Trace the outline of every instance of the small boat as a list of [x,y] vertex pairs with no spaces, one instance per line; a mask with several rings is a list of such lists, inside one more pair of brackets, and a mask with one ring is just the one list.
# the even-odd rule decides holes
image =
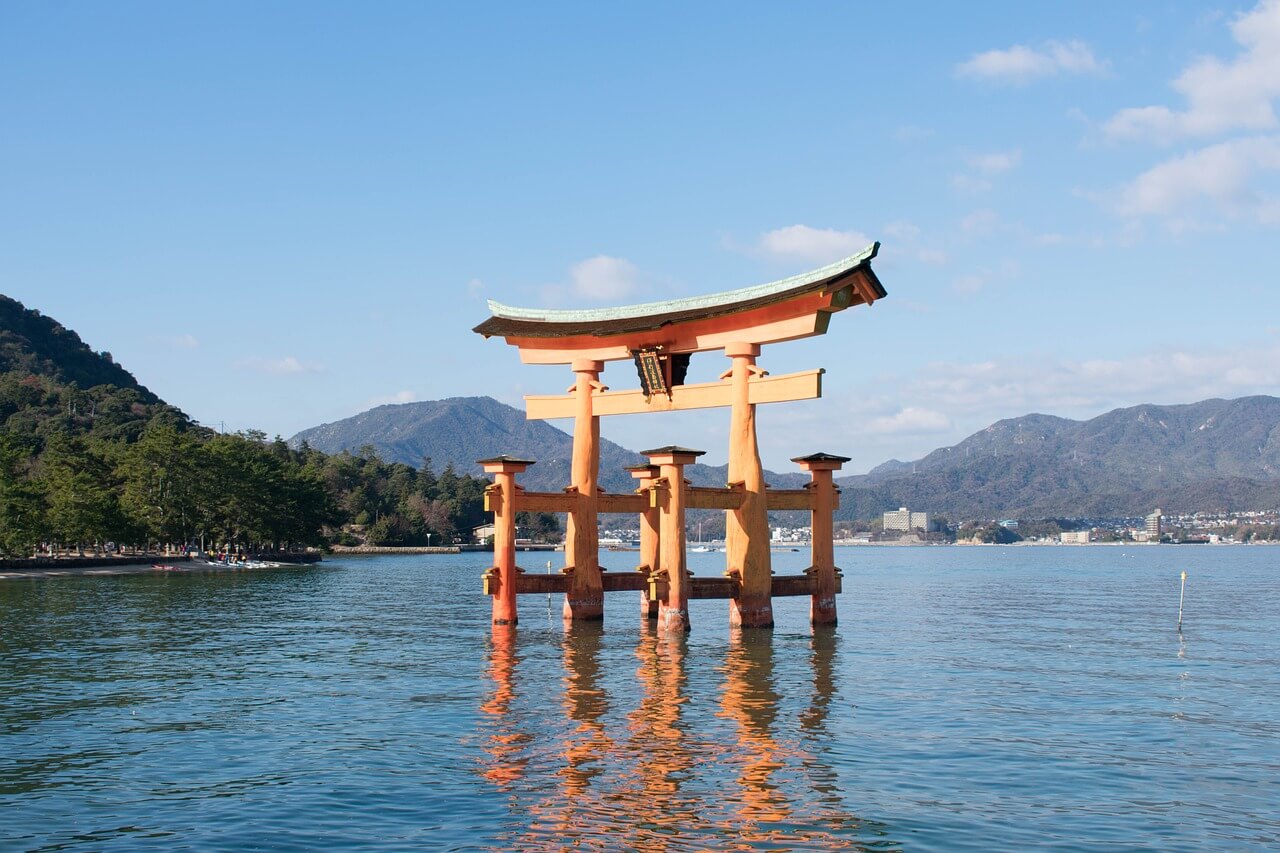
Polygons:
[[154,564],[150,567],[154,570],[159,571],[177,571],[179,570],[176,566],[172,565],[164,564]]

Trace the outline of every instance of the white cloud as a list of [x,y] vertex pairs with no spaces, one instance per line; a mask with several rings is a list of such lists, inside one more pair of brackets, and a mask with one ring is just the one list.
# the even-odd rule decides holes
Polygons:
[[1263,174],[1280,170],[1280,136],[1243,138],[1213,145],[1170,159],[1151,168],[1120,189],[1115,204],[1121,214],[1133,217],[1156,216],[1173,218],[1188,208],[1201,209],[1203,200],[1212,202],[1218,210],[1230,216],[1246,216],[1266,224],[1280,224],[1280,211],[1276,198],[1265,193],[1260,180]]
[[1036,79],[1061,74],[1096,74],[1105,70],[1105,64],[1096,58],[1089,47],[1081,41],[1058,42],[1053,40],[1038,50],[1019,44],[1004,50],[992,50],[977,54],[955,67],[958,76],[1019,85],[1026,84]]
[[923,248],[918,250],[917,255],[918,260],[923,263],[936,266],[941,266],[947,264],[949,260],[948,254],[940,250],[928,248]]
[[391,404],[401,404],[415,402],[418,398],[416,392],[408,390],[402,390],[391,394],[374,397],[366,401],[360,405],[359,411],[364,411],[379,406]]
[[958,293],[966,295],[970,295],[976,293],[986,286],[988,279],[986,275],[974,273],[969,273],[958,276],[954,279],[952,285],[952,289]]
[[882,228],[882,232],[888,237],[905,240],[914,240],[919,238],[921,234],[921,229],[916,225],[908,221],[899,220],[888,223]]
[[1018,166],[1021,162],[1022,154],[1020,148],[1005,152],[996,152],[970,157],[968,163],[971,169],[983,175],[992,176],[1010,171]]
[[986,192],[992,188],[992,182],[986,179],[966,174],[957,174],[952,177],[951,182],[953,188],[962,192],[971,193],[975,193]]
[[199,347],[199,342],[192,334],[183,334],[180,335],[164,337],[157,339],[161,342],[173,348],[192,350]]
[[914,377],[900,383],[901,397],[908,406],[912,400],[928,400],[930,405],[956,418],[986,422],[1036,411],[1068,416],[1102,412],[1110,408],[1149,402],[1189,402],[1212,397],[1227,397],[1280,392],[1280,344],[1256,344],[1238,347],[1197,351],[1178,349],[1149,352],[1126,358],[1077,361],[1016,358],[961,364],[950,362],[931,365]]
[[989,209],[979,209],[971,212],[961,219],[960,224],[961,230],[967,234],[974,235],[988,234],[994,231],[999,222],[999,217],[995,212]]
[[1184,69],[1171,86],[1186,100],[1186,109],[1178,110],[1156,105],[1123,109],[1104,124],[1103,131],[1114,138],[1134,138],[1165,142],[1182,137],[1207,136],[1238,130],[1257,131],[1277,127],[1277,119],[1272,103],[1280,94],[1280,0],[1263,0],[1252,11],[1238,15],[1229,28],[1242,51],[1228,62],[1215,57],[1200,57]]
[[636,291],[639,286],[639,272],[635,265],[625,259],[604,255],[598,255],[574,264],[570,269],[571,288],[574,294],[580,298],[596,301],[609,301],[624,298]]
[[857,231],[842,231],[826,228],[815,228],[807,225],[797,224],[766,232],[760,236],[757,247],[760,252],[779,258],[797,258],[817,263],[832,262],[860,251],[874,241],[865,234]]
[[255,356],[236,361],[233,366],[240,369],[272,375],[283,376],[324,372],[323,366],[315,363],[305,363],[293,356],[287,356],[275,359],[271,359]]
[[905,125],[897,128],[894,133],[894,138],[900,142],[918,142],[932,137],[935,133],[934,129],[911,125]]
[[466,289],[469,296],[480,298],[484,296],[485,286],[482,280],[478,278],[471,278],[466,285]]
[[909,406],[902,409],[893,415],[874,418],[864,426],[863,431],[874,434],[929,434],[949,431],[952,427],[951,421],[944,414],[929,409]]

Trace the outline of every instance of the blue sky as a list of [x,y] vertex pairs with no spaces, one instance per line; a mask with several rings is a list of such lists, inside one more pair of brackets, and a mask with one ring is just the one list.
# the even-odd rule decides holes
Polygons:
[[[822,449],[855,457],[850,471],[943,447],[998,419],[1034,411],[1085,418],[1118,406],[1280,392],[1280,250],[1280,2],[1240,3],[555,4],[10,2],[0,5],[0,290],[61,321],[202,423],[285,435],[383,403],[486,394],[519,406],[522,393],[560,393],[571,381],[567,368],[521,366],[512,348],[469,332],[487,316],[485,298],[521,305],[623,304],[741,287],[800,272],[882,240],[877,269],[890,295],[873,307],[837,314],[826,337],[767,348],[761,365],[774,372],[827,367],[824,400],[761,408],[761,445],[766,464],[787,471],[789,457]],[[678,442],[725,460],[725,410],[604,420],[603,435],[632,448]],[[693,360],[694,378],[710,378],[727,364],[705,353]],[[632,368],[612,363],[602,379],[617,388],[635,384]]]

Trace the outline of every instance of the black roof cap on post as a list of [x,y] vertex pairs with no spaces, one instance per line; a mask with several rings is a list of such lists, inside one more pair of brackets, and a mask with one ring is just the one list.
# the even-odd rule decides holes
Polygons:
[[523,459],[503,454],[490,458],[476,460],[476,464],[522,464],[529,465],[536,464],[536,460]]
[[663,454],[678,454],[700,456],[707,452],[674,445],[669,445],[664,447],[641,451],[641,455],[648,456]]
[[807,462],[839,462],[843,463],[851,461],[851,457],[846,457],[822,452],[818,452],[807,456],[795,457],[790,460],[798,463]]

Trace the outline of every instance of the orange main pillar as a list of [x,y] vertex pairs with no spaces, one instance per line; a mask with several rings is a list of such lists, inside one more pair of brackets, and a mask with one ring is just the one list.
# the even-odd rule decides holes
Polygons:
[[835,508],[835,489],[833,481],[833,472],[840,469],[850,458],[823,453],[792,459],[811,475],[812,506],[811,513],[811,573],[814,585],[811,600],[811,624],[837,624],[836,595],[836,569],[834,561],[833,528],[833,515]]
[[566,621],[594,621],[603,619],[603,590],[599,563],[598,520],[599,418],[593,414],[593,394],[607,389],[598,380],[604,362],[580,359],[571,363],[577,379],[572,390],[576,398],[576,411],[573,438],[571,485],[578,495],[574,510],[568,514],[565,542],[565,567],[570,570],[570,581],[563,608],[563,616]]
[[486,500],[494,515],[494,567],[486,578],[496,583],[496,589],[488,590],[493,600],[493,624],[512,625],[517,623],[516,587],[518,570],[515,557],[515,491],[515,475],[521,473],[534,462],[503,455],[478,461],[486,472],[494,475],[494,485],[486,491]]
[[749,384],[751,377],[766,375],[754,363],[761,349],[758,344],[735,343],[725,346],[725,354],[732,359],[732,368],[724,374],[732,379],[732,405],[729,441],[728,480],[730,484],[742,483],[746,495],[740,509],[726,511],[726,574],[740,576],[740,597],[730,600],[730,627],[772,627],[774,623],[771,599],[772,578],[767,511],[763,492],[764,488],[763,470],[758,451],[754,404],[750,403]]
[[668,591],[659,604],[658,631],[668,634],[683,634],[691,629],[688,612],[689,578],[686,562],[685,512],[686,488],[683,476],[683,466],[694,463],[705,452],[674,446],[642,451],[652,465],[657,465],[663,482],[660,504],[659,538],[659,560]]
[[[647,575],[652,575],[660,571],[659,541],[660,510],[650,503],[639,516],[640,532],[640,563],[638,570]],[[659,467],[652,465],[640,465],[627,468],[638,481],[638,491],[647,497],[659,475]],[[641,595],[641,616],[647,619],[658,619],[659,604],[658,600],[650,596],[647,585]]]

